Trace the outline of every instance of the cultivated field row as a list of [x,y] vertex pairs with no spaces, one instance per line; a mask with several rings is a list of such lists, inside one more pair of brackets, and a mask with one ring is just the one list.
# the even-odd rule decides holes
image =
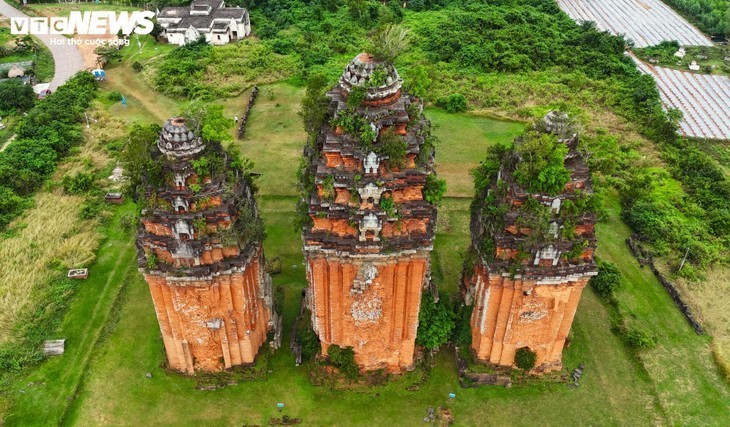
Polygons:
[[557,0],[560,8],[576,21],[592,21],[596,23],[598,28],[616,34],[622,34],[634,41],[636,47],[643,47],[656,45],[663,41],[677,40],[681,45],[696,46],[712,46],[711,42],[707,37],[668,6],[659,0]]
[[680,132],[687,136],[716,139],[730,139],[730,80],[727,76],[699,74],[652,66],[643,62],[632,56],[642,72],[652,75],[656,81],[662,100],[667,108],[675,108],[683,112],[683,119],[680,123]]

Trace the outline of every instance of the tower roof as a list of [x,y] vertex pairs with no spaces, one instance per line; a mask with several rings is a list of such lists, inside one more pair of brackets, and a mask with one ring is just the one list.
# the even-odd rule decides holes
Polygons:
[[180,157],[189,156],[201,152],[205,147],[200,136],[196,134],[186,126],[186,120],[182,117],[175,117],[167,120],[164,125],[160,133],[158,141],[158,147],[162,153],[168,156]]
[[[346,67],[339,81],[340,86],[348,93],[356,86],[364,87],[367,89],[366,100],[371,101],[381,100],[397,94],[401,87],[403,82],[396,69],[392,64],[382,61],[378,61],[370,53],[361,53],[354,58]],[[372,82],[374,75],[379,77],[381,81]]]

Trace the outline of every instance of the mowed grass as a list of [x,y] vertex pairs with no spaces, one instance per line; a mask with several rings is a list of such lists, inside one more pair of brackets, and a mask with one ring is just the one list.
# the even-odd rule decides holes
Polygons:
[[440,143],[436,148],[436,154],[437,172],[439,177],[447,181],[447,196],[472,198],[474,193],[473,180],[469,172],[485,158],[487,147],[496,143],[507,144],[511,143],[516,135],[520,134],[525,128],[525,123],[502,121],[470,115],[455,115],[436,108],[425,108],[425,115],[433,122],[433,134],[440,138]]
[[623,287],[617,293],[619,309],[629,324],[648,331],[656,340],[657,344],[654,349],[639,351],[639,357],[654,384],[659,402],[671,423],[679,425],[726,425],[730,415],[730,390],[719,373],[712,359],[710,350],[711,340],[707,335],[697,336],[648,267],[641,267],[626,247],[625,240],[631,233],[630,229],[620,221],[618,196],[612,192],[606,200],[608,216],[606,221],[598,224],[597,233],[599,244],[598,255],[617,264],[622,272]]
[[106,68],[106,80],[100,84],[101,91],[99,97],[106,97],[109,92],[116,91],[122,94],[126,99],[126,106],[119,102],[115,102],[108,107],[109,113],[129,125],[133,123],[162,125],[168,118],[180,115],[189,103],[185,101],[172,99],[153,91],[140,79],[139,74],[132,70],[129,62],[125,61],[121,63],[114,63]]
[[[298,113],[300,109],[300,101],[304,93],[304,89],[281,83],[279,84],[260,86],[260,91],[249,118],[244,139],[236,142],[244,156],[254,161],[255,165],[254,171],[262,173],[259,183],[262,195],[288,195],[293,196],[297,194],[295,174],[301,158],[306,138]],[[230,109],[231,113],[241,115],[245,108],[248,97],[242,98],[239,106],[241,113]]]

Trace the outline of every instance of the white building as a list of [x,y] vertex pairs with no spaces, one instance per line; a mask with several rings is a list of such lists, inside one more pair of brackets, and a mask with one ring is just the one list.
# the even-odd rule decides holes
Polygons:
[[224,0],[193,0],[189,7],[165,7],[157,15],[157,21],[164,29],[162,36],[166,37],[169,43],[181,45],[197,40],[202,34],[211,45],[221,45],[244,38],[250,34],[250,24],[249,13],[245,8],[235,7],[225,7]]

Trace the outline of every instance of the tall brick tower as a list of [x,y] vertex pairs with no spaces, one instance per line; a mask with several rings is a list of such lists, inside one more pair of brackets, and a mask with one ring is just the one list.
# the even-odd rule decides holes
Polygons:
[[159,170],[150,172],[150,184],[137,241],[140,269],[149,285],[170,367],[191,375],[195,370],[213,371],[253,362],[273,323],[271,280],[265,271],[262,243],[263,227],[245,170],[234,166],[218,142],[206,142],[195,132],[187,127],[184,118],[172,118],[165,123],[153,154],[160,166]]
[[331,344],[354,347],[357,364],[364,370],[383,369],[395,372],[412,367],[422,289],[429,284],[430,260],[436,217],[436,207],[425,199],[437,184],[433,167],[433,141],[430,135],[430,122],[422,115],[422,101],[401,91],[402,80],[393,66],[364,53],[354,58],[346,68],[336,87],[326,94],[330,104],[327,119],[314,144],[305,150],[305,157],[309,162],[304,174],[305,187],[311,191],[306,200],[309,225],[305,227],[303,235],[309,285],[308,302],[313,315],[313,327],[321,340],[323,354]]
[[[466,265],[462,292],[468,305],[474,304],[471,320],[473,349],[480,360],[499,365],[509,366],[514,364],[516,351],[524,346],[537,354],[536,372],[560,369],[563,348],[570,329],[582,291],[591,276],[596,274],[594,251],[596,247],[594,201],[587,165],[577,149],[578,137],[568,117],[563,113],[551,112],[522,137],[516,139],[515,148],[494,154],[478,168],[477,193],[472,208],[472,265]],[[537,181],[550,165],[524,164],[545,146],[554,146],[559,156],[554,175],[563,177],[565,185],[553,192],[528,191],[520,182],[530,179],[531,167],[544,168],[531,171]],[[529,139],[533,148],[518,149]]]

